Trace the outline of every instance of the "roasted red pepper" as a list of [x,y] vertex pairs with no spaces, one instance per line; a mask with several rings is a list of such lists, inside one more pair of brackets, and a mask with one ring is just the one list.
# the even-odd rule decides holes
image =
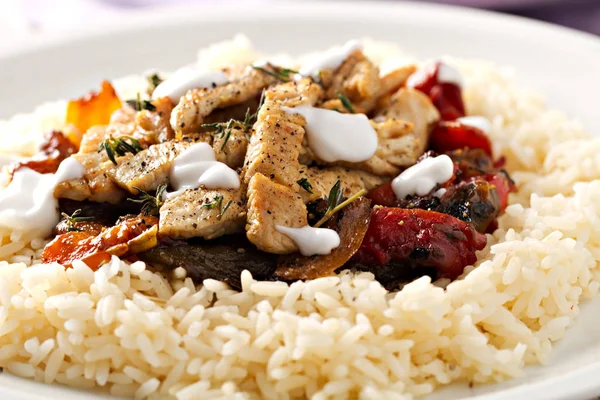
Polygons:
[[61,162],[77,151],[77,147],[70,142],[68,138],[59,131],[51,131],[45,135],[45,139],[38,153],[28,160],[17,163],[12,170],[13,173],[20,168],[29,168],[43,174],[52,173],[56,172]]
[[429,140],[429,144],[430,148],[439,153],[444,153],[465,148],[476,149],[483,149],[491,158],[492,154],[492,149],[490,140],[483,131],[475,127],[463,124],[456,121],[440,121],[431,132]]
[[449,121],[462,117],[466,115],[464,103],[462,97],[462,92],[460,87],[454,83],[440,82],[438,78],[440,68],[442,63],[438,62],[418,70],[409,77],[407,81],[407,86],[414,88],[428,95],[432,102],[436,107],[440,113],[442,120]]
[[[465,267],[476,262],[476,251],[484,248],[486,244],[486,236],[480,233],[470,224],[448,215],[432,211],[383,207],[374,209],[371,218],[370,224],[362,244],[353,261],[360,266],[369,266],[371,271],[378,275],[376,266],[385,266],[387,276],[383,280],[393,280],[407,275],[405,270],[432,267],[436,269],[438,277],[457,278]],[[396,277],[390,270],[391,265],[396,271]]]

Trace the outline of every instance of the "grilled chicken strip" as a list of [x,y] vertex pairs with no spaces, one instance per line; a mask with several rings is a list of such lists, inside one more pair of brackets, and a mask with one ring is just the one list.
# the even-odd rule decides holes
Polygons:
[[217,161],[227,164],[230,168],[235,169],[239,168],[243,166],[248,146],[248,139],[244,130],[236,127],[231,129],[229,136],[214,136],[213,139],[212,145],[215,155]]
[[286,235],[275,230],[277,225],[298,228],[307,225],[307,211],[301,196],[290,187],[277,183],[260,173],[256,173],[251,178],[248,187],[248,209],[246,229],[248,239],[260,250],[271,253],[280,254],[288,254],[298,251],[296,244]]
[[230,107],[242,103],[259,96],[263,88],[275,81],[275,78],[268,74],[248,66],[239,76],[233,76],[230,82],[223,85],[212,88],[207,88],[193,89],[189,91],[182,97],[177,105],[173,110],[171,117],[171,124],[172,128],[175,132],[179,132],[183,135],[200,131],[206,117],[215,110]]
[[300,176],[306,179],[311,186],[310,193],[304,189],[299,191],[305,204],[328,196],[331,189],[338,179],[341,181],[344,196],[349,197],[363,189],[368,191],[378,186],[384,182],[384,179],[366,172],[358,170],[351,170],[341,167],[331,167],[325,168],[309,167],[300,169]]
[[243,232],[246,221],[246,201],[245,186],[237,190],[229,189],[208,190],[201,188],[187,190],[177,197],[167,199],[160,209],[160,215],[159,234],[170,237],[181,238],[201,237],[205,239],[213,239],[228,234],[239,232]]
[[148,192],[156,190],[161,184],[168,183],[169,173],[175,158],[189,146],[192,142],[182,142],[171,141],[154,145],[134,155],[129,154],[119,159],[118,165],[107,172],[110,178],[121,187],[133,194],[138,194],[138,189],[144,191]]
[[255,132],[250,139],[244,165],[244,180],[247,184],[256,173],[261,173],[278,183],[292,188],[300,178],[299,171],[300,167],[299,158],[305,133],[304,129],[305,121],[301,115],[286,113],[281,109],[280,104],[291,105],[307,104],[311,105],[319,99],[321,92],[320,87],[308,79],[304,79],[299,82],[291,82],[278,86],[273,90],[269,90],[265,95],[265,103],[259,112],[255,126]]
[[104,202],[117,204],[124,200],[126,193],[121,190],[108,176],[114,172],[115,165],[109,161],[104,153],[78,153],[71,156],[81,163],[85,170],[84,178],[63,182],[56,186],[54,193],[54,197],[81,201],[86,200],[97,202]]
[[120,203],[125,198],[125,193],[109,178],[114,173],[115,165],[110,162],[105,152],[98,152],[99,145],[110,136],[117,138],[123,136],[132,136],[135,129],[134,123],[114,122],[107,126],[93,126],[83,135],[79,151],[72,156],[82,164],[86,172],[83,178],[64,182],[56,186],[54,193],[55,197],[82,201],[87,200],[98,202],[106,202],[114,204]]

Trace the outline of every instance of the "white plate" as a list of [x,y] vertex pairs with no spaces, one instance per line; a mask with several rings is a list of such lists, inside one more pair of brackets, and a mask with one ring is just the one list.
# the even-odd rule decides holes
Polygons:
[[[600,40],[592,36],[528,20],[465,9],[404,3],[296,4],[279,3],[259,6],[243,5],[164,11],[129,17],[109,28],[91,28],[85,35],[80,32],[68,39],[47,38],[42,44],[30,45],[10,54],[0,55],[0,75],[3,79],[0,95],[0,118],[31,110],[37,104],[54,99],[78,96],[97,86],[100,79],[110,79],[154,67],[172,69],[194,60],[198,48],[241,32],[246,33],[265,52],[302,52],[337,44],[350,38],[367,36],[399,43],[407,52],[426,58],[449,55],[490,60],[501,65],[513,65],[519,73],[519,80],[524,86],[538,90],[548,97],[550,104],[581,120],[590,131],[600,134],[600,126],[598,93],[600,89]],[[480,400],[503,399],[551,400],[556,399],[587,399],[600,394],[600,322],[597,318],[600,307],[599,299],[582,307],[582,314],[563,340],[556,345],[550,364],[542,367],[529,367],[525,377],[502,384],[481,386],[470,389],[463,385],[453,385],[434,394],[431,399],[475,398]],[[64,400],[90,398],[90,394],[56,386],[50,387],[2,374],[0,378],[0,399],[33,399],[60,398]]]

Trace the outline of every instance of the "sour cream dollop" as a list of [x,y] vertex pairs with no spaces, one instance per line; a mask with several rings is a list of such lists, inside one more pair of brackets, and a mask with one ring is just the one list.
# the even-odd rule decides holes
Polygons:
[[448,155],[439,155],[441,156],[427,158],[405,170],[392,181],[392,188],[395,194],[398,199],[403,199],[410,195],[416,195],[423,196],[429,193],[439,184],[446,182],[452,177],[454,170],[454,164]]
[[277,231],[286,235],[297,245],[301,254],[305,256],[320,255],[330,254],[332,250],[340,245],[340,238],[337,232],[331,229],[325,228],[315,228],[308,225],[300,228],[294,228],[276,225],[276,229]]
[[344,44],[344,45],[305,65],[298,71],[299,73],[295,76],[295,80],[299,80],[305,77],[309,77],[318,78],[320,70],[337,69],[351,53],[357,50],[362,50],[362,44],[356,40],[351,40]]
[[490,133],[492,128],[491,122],[486,118],[482,116],[467,116],[456,119],[456,121],[462,124],[480,129],[482,131],[485,133]]
[[225,83],[229,80],[223,71],[214,71],[198,70],[187,67],[177,71],[169,78],[158,85],[152,94],[152,98],[156,99],[164,97],[169,97],[174,103],[178,103],[181,97],[185,95],[189,90],[197,88],[206,88],[215,87]]
[[170,182],[175,191],[166,194],[167,198],[176,196],[188,189],[193,189],[203,186],[209,189],[238,189],[240,185],[239,175],[225,164],[217,161],[215,155],[213,148],[207,143],[201,142],[192,145],[179,155],[174,161],[170,171]]
[[57,185],[62,182],[83,177],[85,172],[84,168],[74,157],[69,157],[62,162],[55,174],[41,174],[28,168],[19,169],[15,173],[12,180],[7,187],[0,191],[0,225],[16,231],[34,232],[42,236],[49,235],[60,219],[58,201],[54,196],[54,190]]
[[460,88],[464,87],[464,80],[460,72],[456,69],[448,65],[443,62],[441,62],[439,66],[438,72],[437,79],[439,83],[447,83],[454,84]]
[[294,108],[282,107],[285,112],[301,114],[306,120],[305,128],[310,148],[320,159],[326,162],[344,161],[351,162],[360,162],[368,160],[375,154],[378,144],[378,139],[376,131],[371,125],[365,114],[345,114],[330,110],[306,106],[299,106]]

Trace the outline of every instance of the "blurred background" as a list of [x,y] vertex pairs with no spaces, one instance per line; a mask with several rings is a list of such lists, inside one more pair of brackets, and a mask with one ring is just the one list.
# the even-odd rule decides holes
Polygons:
[[[251,2],[266,3],[278,1],[303,1],[301,0],[133,0],[0,0],[0,42],[0,49],[15,47],[26,40],[35,40],[48,35],[56,36],[63,33],[76,31],[90,24],[117,23],[125,17],[141,10],[149,11],[163,7],[169,7],[202,4],[208,6],[220,3]],[[444,3],[491,10],[528,17],[558,24],[594,34],[600,36],[600,0],[412,0],[414,1]],[[391,2],[400,0],[385,0]]]

